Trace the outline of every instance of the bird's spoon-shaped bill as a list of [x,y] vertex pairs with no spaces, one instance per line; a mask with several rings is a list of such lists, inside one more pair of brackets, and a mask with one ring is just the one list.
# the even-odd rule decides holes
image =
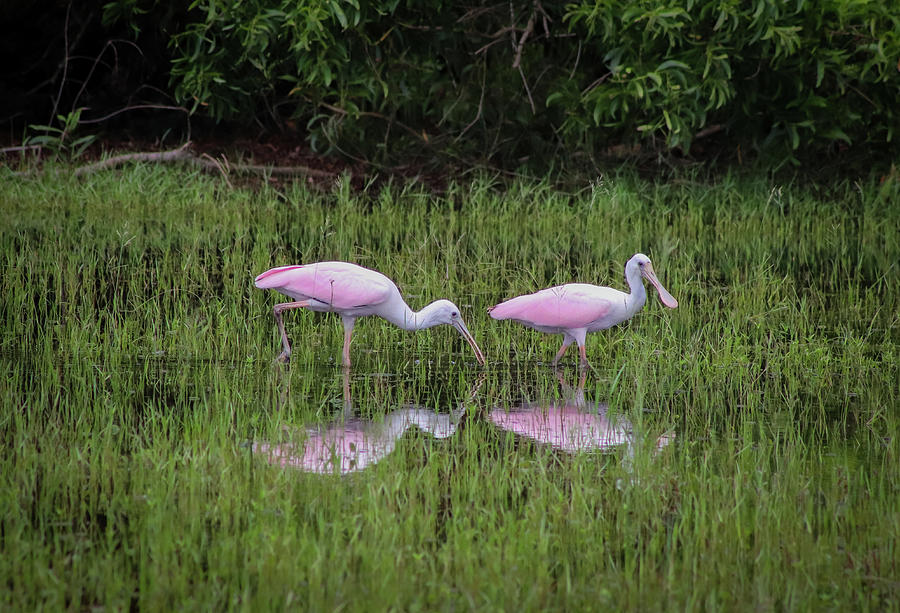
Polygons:
[[472,348],[480,365],[485,365],[485,359],[483,354],[472,335],[469,331],[465,324],[461,319],[457,319],[453,324],[454,328],[462,335]]
[[650,281],[657,290],[660,300],[667,308],[678,308],[678,302],[662,285],[656,276],[651,264],[648,261],[642,268],[641,272],[644,277]]

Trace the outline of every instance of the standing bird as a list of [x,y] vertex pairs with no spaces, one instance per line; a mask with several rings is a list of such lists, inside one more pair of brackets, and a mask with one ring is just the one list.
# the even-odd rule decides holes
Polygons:
[[471,346],[479,363],[484,364],[483,354],[462,319],[459,308],[448,300],[437,300],[416,313],[412,311],[403,299],[396,285],[383,274],[354,264],[335,261],[273,268],[256,277],[255,286],[261,289],[274,289],[296,301],[274,305],[275,319],[282,337],[284,351],[277,357],[280,362],[290,359],[291,350],[282,319],[282,311],[294,308],[305,308],[319,312],[335,312],[341,315],[344,327],[343,364],[349,368],[351,336],[357,317],[376,314],[402,329],[415,331],[443,324],[452,325]]
[[588,366],[585,347],[586,333],[606,329],[630,319],[646,302],[646,291],[640,277],[648,279],[655,287],[663,304],[670,308],[677,308],[678,302],[661,284],[654,273],[650,259],[645,254],[637,253],[625,264],[625,277],[631,291],[630,295],[612,288],[580,283],[566,284],[542,290],[534,293],[513,298],[488,309],[492,318],[499,320],[511,319],[538,331],[564,335],[563,345],[552,362],[555,367],[573,341],[578,343],[582,366]]

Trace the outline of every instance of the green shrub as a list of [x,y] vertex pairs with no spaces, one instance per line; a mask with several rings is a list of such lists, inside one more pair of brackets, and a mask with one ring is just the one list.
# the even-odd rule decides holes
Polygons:
[[[308,129],[312,144],[321,150],[332,146],[354,156],[406,159],[427,149],[518,164],[533,156],[544,161],[557,151],[593,153],[612,144],[639,143],[653,151],[663,148],[688,151],[698,135],[725,134],[729,145],[773,151],[786,159],[801,151],[818,151],[837,144],[893,144],[900,93],[900,1],[839,0],[797,1],[680,0],[667,3],[633,0],[561,3],[526,0],[472,6],[438,0],[420,2],[337,0],[196,0],[170,39],[172,87],[178,100],[217,120],[267,120]],[[135,0],[118,0],[106,5],[107,19],[128,19],[137,12]]]
[[837,0],[783,2],[775,0],[656,3],[622,0],[568,5],[567,24],[589,48],[600,66],[584,71],[580,83],[597,76],[593,85],[574,94],[562,85],[550,101],[566,108],[568,115],[563,131],[577,140],[586,140],[599,126],[663,137],[670,147],[688,147],[697,131],[716,125],[725,125],[737,135],[749,135],[756,146],[771,144],[790,150],[842,141],[892,142],[898,118],[896,101],[900,98],[900,81],[895,63],[900,59],[900,5],[896,3]]

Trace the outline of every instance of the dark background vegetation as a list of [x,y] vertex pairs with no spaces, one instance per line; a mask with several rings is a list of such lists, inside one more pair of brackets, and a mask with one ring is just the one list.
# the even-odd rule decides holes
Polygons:
[[2,3],[0,42],[5,60],[0,71],[0,117],[6,144],[35,144],[72,156],[97,140],[111,146],[172,146],[186,139],[246,139],[302,146],[307,150],[377,167],[471,165],[538,171],[599,168],[609,158],[674,163],[763,164],[770,168],[820,169],[887,167],[896,158],[900,92],[900,2],[830,0],[796,1],[755,0],[585,1],[519,0],[492,2],[321,0],[200,0],[189,5],[149,0],[38,3],[13,0]]

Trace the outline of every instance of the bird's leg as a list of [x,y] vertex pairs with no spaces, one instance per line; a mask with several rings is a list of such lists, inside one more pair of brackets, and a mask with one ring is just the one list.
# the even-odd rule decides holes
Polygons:
[[288,309],[299,308],[310,306],[308,301],[297,301],[293,302],[276,304],[273,309],[277,325],[281,335],[283,344],[283,352],[276,358],[276,362],[285,362],[290,359],[291,349],[284,326],[281,312]]
[[345,333],[344,337],[343,356],[343,365],[348,368],[351,366],[350,356],[350,351],[351,337],[356,318],[354,317],[342,317]]
[[552,366],[556,367],[570,345],[575,340],[567,336],[566,336],[560,349],[556,355],[552,362]]
[[580,362],[581,368],[590,368],[591,370],[595,370],[593,366],[589,362],[586,355],[586,347],[584,343],[579,345],[580,358]]

